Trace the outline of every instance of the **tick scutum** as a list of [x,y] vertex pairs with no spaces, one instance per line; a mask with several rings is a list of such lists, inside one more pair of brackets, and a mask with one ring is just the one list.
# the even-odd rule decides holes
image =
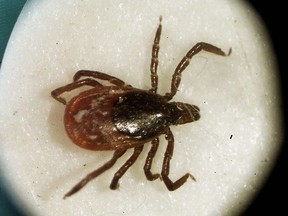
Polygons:
[[112,119],[118,131],[125,134],[138,139],[144,139],[151,138],[163,132],[165,128],[170,125],[169,121],[170,113],[169,107],[167,102],[161,96],[151,92],[143,91],[137,92],[132,92],[125,95],[119,98],[118,102],[114,104],[112,111]]

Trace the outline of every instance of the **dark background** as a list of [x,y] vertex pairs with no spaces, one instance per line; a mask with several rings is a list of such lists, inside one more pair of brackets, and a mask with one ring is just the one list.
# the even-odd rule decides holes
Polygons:
[[268,214],[279,215],[288,215],[287,189],[288,181],[288,173],[287,134],[287,127],[286,129],[287,121],[287,74],[288,64],[287,53],[288,45],[287,23],[288,19],[287,17],[288,13],[285,1],[257,0],[246,0],[246,2],[250,3],[262,18],[268,30],[276,53],[280,71],[280,78],[283,101],[283,113],[285,109],[285,113],[283,115],[284,123],[283,127],[285,136],[279,158],[274,169],[264,187],[260,192],[252,204],[245,213],[244,215]]
[[[2,60],[6,46],[7,43],[10,35],[12,31],[19,14],[21,11],[26,1],[27,0],[0,0],[0,68],[1,66]],[[8,194],[7,193],[2,181],[2,173],[0,168],[0,216],[25,216],[22,214],[20,214],[20,211],[14,207]],[[0,106],[3,105],[3,101],[0,101]]]
[[[287,28],[288,30],[287,18],[288,10],[285,1],[257,0],[246,0],[247,3],[251,4],[258,13],[266,25],[272,41],[277,59],[279,63],[281,88],[283,99],[283,111],[287,109],[287,89],[285,85],[287,85],[287,73],[288,69],[287,64],[288,60],[286,55],[288,47],[288,39]],[[263,189],[261,190],[256,198],[243,215],[269,214],[278,215],[288,215],[288,204],[286,200],[288,190],[287,189],[288,180],[287,175],[288,167],[287,140],[286,136],[277,162]],[[3,53],[11,32],[19,14],[26,0],[0,0],[0,62],[2,62]],[[0,216],[16,216],[21,215],[17,209],[15,209],[1,182],[0,183]],[[283,127],[286,135],[287,116],[285,113],[283,117],[285,124]]]

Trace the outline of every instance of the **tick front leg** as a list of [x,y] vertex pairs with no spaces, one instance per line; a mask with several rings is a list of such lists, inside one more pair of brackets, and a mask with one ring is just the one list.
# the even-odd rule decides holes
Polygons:
[[86,85],[94,87],[98,86],[102,86],[102,84],[101,84],[95,80],[89,79],[84,79],[82,80],[76,81],[72,83],[56,89],[51,92],[51,96],[58,101],[66,105],[66,100],[63,98],[59,96],[65,92],[68,92],[72,90],[76,89],[82,86]]
[[171,91],[168,93],[166,93],[164,97],[169,101],[170,100],[171,100],[176,93],[181,81],[181,74],[189,64],[192,57],[198,53],[203,50],[217,55],[224,56],[229,56],[231,53],[232,50],[231,47],[226,55],[225,52],[224,52],[219,48],[211,44],[210,44],[203,42],[199,42],[189,50],[187,54],[185,55],[176,68],[172,77],[171,87]]
[[118,182],[119,182],[120,179],[126,172],[135,162],[139,156],[143,149],[143,145],[134,148],[134,151],[132,155],[125,163],[115,174],[112,180],[110,185],[110,189],[114,190],[118,188],[119,186]]
[[64,195],[63,199],[64,199],[74,194],[80,190],[88,183],[95,178],[101,174],[105,171],[111,168],[116,162],[126,151],[127,150],[116,150],[114,153],[112,158],[102,166],[97,169],[89,174],[77,184],[67,193]]
[[160,47],[159,45],[161,33],[162,27],[161,23],[162,19],[162,16],[160,16],[159,21],[160,22],[157,30],[155,35],[154,42],[152,48],[152,54],[150,67],[151,77],[151,87],[150,91],[154,93],[158,92],[157,91],[158,85],[158,77],[157,73],[158,63],[158,55]]
[[154,180],[158,179],[160,176],[160,174],[152,174],[151,172],[151,168],[153,160],[154,157],[157,151],[159,144],[159,138],[155,138],[157,139],[152,140],[151,145],[152,143],[152,146],[150,150],[146,159],[146,161],[144,167],[144,172],[146,176],[147,180],[153,181]]
[[124,86],[126,85],[125,82],[113,76],[108,75],[104,73],[96,71],[82,70],[81,70],[77,72],[76,73],[73,78],[74,81],[76,81],[83,77],[88,77],[96,79],[108,81],[110,83],[117,86]]
[[193,180],[196,181],[195,177],[193,176],[189,173],[187,173],[177,180],[178,181],[172,182],[169,177],[170,164],[170,160],[172,159],[174,147],[174,138],[172,133],[169,127],[165,134],[165,139],[166,139],[168,143],[164,158],[161,175],[164,182],[169,191],[173,191],[177,189],[183,185],[187,180],[189,177]]

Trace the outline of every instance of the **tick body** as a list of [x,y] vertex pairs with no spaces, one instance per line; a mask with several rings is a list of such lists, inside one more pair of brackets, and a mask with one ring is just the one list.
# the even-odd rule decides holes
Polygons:
[[[187,173],[177,180],[173,182],[169,177],[170,161],[173,155],[174,143],[174,138],[170,128],[171,125],[178,125],[200,120],[200,110],[197,106],[181,102],[170,102],[176,93],[181,80],[181,74],[188,65],[192,57],[202,50],[223,56],[230,55],[231,48],[227,55],[219,48],[207,43],[201,42],[192,47],[182,59],[176,68],[172,77],[171,86],[171,91],[162,96],[157,94],[158,80],[157,70],[158,66],[158,61],[159,45],[162,27],[161,23],[162,19],[160,16],[160,22],[156,32],[152,49],[152,55],[150,68],[151,78],[151,88],[148,90],[137,89],[117,78],[101,72],[83,70],[79,71],[74,75],[73,82],[65,86],[58,88],[51,92],[52,97],[66,106],[64,117],[64,123],[66,131],[71,140],[77,145],[83,148],[91,150],[100,151],[113,150],[114,153],[111,159],[99,168],[89,174],[71,189],[64,197],[65,198],[74,194],[84,187],[86,184],[113,166],[120,157],[130,148],[134,148],[134,151],[130,157],[115,174],[110,185],[110,189],[115,189],[119,186],[118,182],[128,169],[137,159],[146,143],[151,143],[151,148],[147,156],[144,166],[144,172],[148,180],[162,179],[167,188],[172,191],[177,189],[185,183],[190,176],[194,180],[196,179],[189,173]],[[159,136],[163,134],[167,142],[167,146],[163,162],[161,173],[152,174],[151,170],[153,159],[159,146]],[[83,86],[91,86],[91,89],[82,92],[67,102],[61,95],[65,92],[68,92]],[[101,80],[108,81],[109,85],[102,85]]]

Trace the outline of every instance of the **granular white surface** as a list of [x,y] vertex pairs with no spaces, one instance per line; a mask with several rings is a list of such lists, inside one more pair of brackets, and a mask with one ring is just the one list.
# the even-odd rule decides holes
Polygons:
[[[242,5],[240,1],[222,0],[215,1],[207,0],[149,1],[64,0],[37,1],[33,0],[26,5],[15,27],[7,48],[0,75],[0,149],[1,173],[17,204],[31,215],[49,216],[54,215],[138,215],[232,215],[244,209],[260,189],[273,165],[281,142],[281,113],[278,88],[278,73],[270,43],[260,20],[247,5]],[[128,151],[116,164],[113,168],[91,182],[78,193],[66,200],[62,199],[63,195],[82,178],[111,158],[113,152],[95,152],[79,148],[70,141],[65,132],[63,124],[64,106],[51,98],[50,92],[56,88],[70,83],[75,72],[81,69],[98,70],[117,77],[136,87],[146,89],[150,89],[150,74],[149,70],[152,43],[159,20],[159,15],[163,16],[163,26],[159,57],[159,93],[163,94],[169,90],[172,73],[180,60],[195,43],[203,41],[219,46],[226,52],[232,47],[232,53],[228,58],[202,52],[197,55],[183,74],[181,85],[174,100],[195,104],[201,108],[201,119],[193,123],[171,128],[175,138],[175,150],[171,165],[170,178],[176,179],[188,171],[196,177],[197,182],[189,180],[177,191],[169,192],[160,180],[152,182],[147,181],[143,172],[143,166],[150,144],[147,144],[141,156],[120,181],[120,190],[110,191],[109,185],[113,175],[133,151]],[[159,150],[152,168],[153,172],[160,172],[166,141],[162,136]]]

